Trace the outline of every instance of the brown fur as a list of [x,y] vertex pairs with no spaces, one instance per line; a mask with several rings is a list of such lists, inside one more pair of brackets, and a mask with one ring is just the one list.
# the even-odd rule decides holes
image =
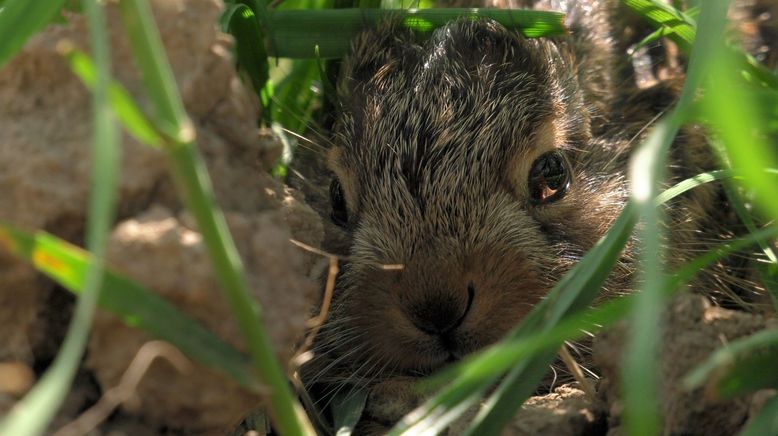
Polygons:
[[[314,344],[315,358],[303,368],[303,381],[323,398],[352,384],[366,386],[394,377],[421,376],[493,342],[514,326],[607,231],[626,203],[627,191],[624,170],[630,153],[652,121],[674,101],[680,81],[662,83],[649,89],[639,89],[631,78],[623,53],[614,53],[610,21],[615,7],[607,1],[570,2],[571,38],[529,40],[490,21],[457,20],[438,30],[429,41],[418,41],[413,33],[391,23],[365,32],[353,43],[353,52],[344,62],[339,86],[340,106],[327,165],[343,188],[349,218],[345,228],[332,227],[327,249],[349,257],[341,265],[329,318]],[[671,263],[677,264],[705,250],[735,218],[721,203],[720,188],[710,185],[685,195],[669,208]],[[538,156],[551,149],[560,150],[570,162],[572,182],[566,195],[555,203],[537,206],[529,203],[527,182],[531,165]],[[716,167],[701,131],[689,127],[681,133],[671,153],[670,183]],[[627,248],[602,291],[604,296],[629,292],[633,253]],[[707,287],[725,275],[721,269],[708,272]],[[381,264],[403,264],[403,270],[381,270]]]

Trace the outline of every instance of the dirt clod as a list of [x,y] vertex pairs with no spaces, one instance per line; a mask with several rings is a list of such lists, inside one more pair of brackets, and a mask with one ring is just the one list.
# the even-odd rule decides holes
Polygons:
[[[276,162],[282,147],[271,133],[258,131],[258,101],[236,76],[229,38],[217,31],[223,3],[218,0],[152,0],[151,5],[186,109],[196,129],[198,145],[210,174],[217,202],[223,209],[244,264],[250,288],[262,305],[265,324],[279,358],[286,362],[294,343],[302,334],[317,287],[310,278],[314,257],[289,243],[290,237],[318,247],[323,234],[318,216],[304,204],[302,196],[271,177],[267,172]],[[85,17],[71,14],[65,24],[54,25],[31,39],[0,73],[0,220],[28,230],[42,229],[83,247],[90,178],[90,94],[74,75],[56,48],[64,41],[88,52]],[[108,265],[165,297],[234,345],[243,348],[240,335],[213,274],[203,241],[172,183],[165,154],[125,135],[116,225],[110,238]],[[259,395],[245,390],[212,370],[196,365],[183,374],[164,361],[154,363],[120,416],[136,418],[152,428],[178,429],[190,433],[225,432],[261,401]],[[48,307],[64,291],[0,248],[0,361],[15,361],[31,365],[49,361],[57,350],[58,334],[68,322],[70,306]],[[140,346],[152,338],[103,311],[96,318],[85,361],[87,370],[102,392],[116,385]],[[147,112],[150,107],[114,2],[108,4],[113,73]],[[15,400],[5,395],[1,406],[5,411]],[[68,411],[77,415],[83,407]]]
[[[704,395],[703,388],[688,391],[683,388],[682,379],[714,351],[734,339],[751,334],[765,327],[765,320],[760,316],[713,306],[704,297],[696,295],[684,295],[677,298],[666,311],[662,326],[664,330],[661,368],[661,410],[663,417],[664,434],[736,434],[748,417],[751,400],[750,396],[726,401],[717,400]],[[609,407],[611,432],[619,435],[620,416],[622,408],[619,398],[618,376],[621,365],[625,328],[623,326],[597,336],[594,348],[594,358],[597,365],[602,371],[605,379],[604,391]]]

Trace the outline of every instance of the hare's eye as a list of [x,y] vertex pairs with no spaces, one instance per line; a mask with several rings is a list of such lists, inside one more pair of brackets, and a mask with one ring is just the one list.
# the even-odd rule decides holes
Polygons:
[[543,154],[535,160],[531,167],[528,180],[529,190],[529,200],[531,204],[536,205],[547,204],[559,200],[564,196],[570,185],[570,170],[568,162],[560,152],[556,151],[552,151]]
[[330,185],[329,192],[332,211],[331,212],[331,220],[337,225],[343,227],[348,223],[348,213],[346,205],[346,200],[341,185],[337,179],[333,179]]

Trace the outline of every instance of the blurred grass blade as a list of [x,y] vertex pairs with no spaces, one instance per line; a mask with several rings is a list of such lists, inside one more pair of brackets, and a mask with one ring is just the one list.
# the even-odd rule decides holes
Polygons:
[[[760,262],[756,263],[755,267],[759,278],[772,301],[774,309],[778,310],[778,255],[773,245],[775,241],[760,241],[760,248],[766,259],[764,263]],[[752,233],[756,232],[757,226],[741,194],[739,187],[732,183],[725,183],[724,186],[727,198],[740,220],[746,228],[748,232]]]
[[695,38],[695,32],[696,23],[690,16],[679,11],[670,5],[658,0],[622,0],[622,2],[656,27],[660,27],[666,29],[665,35],[674,41],[683,51],[688,52]]
[[[742,174],[743,185],[755,195],[747,202],[755,207],[758,217],[776,222],[778,218],[778,204],[775,200],[775,190],[778,185],[778,174],[773,171],[764,172],[766,167],[776,168],[778,164],[778,153],[773,142],[775,132],[770,132],[771,125],[775,126],[778,103],[778,95],[775,91],[746,82],[737,71],[742,59],[728,51],[720,49],[721,54],[715,58],[711,64],[701,107],[711,129],[718,136],[717,149],[725,163]],[[760,245],[768,263],[757,265],[758,275],[778,308],[778,258],[773,240]],[[750,212],[741,196],[739,187],[726,185],[726,193],[737,215],[750,232],[756,227]],[[738,105],[730,104],[737,99]]]
[[122,14],[122,19],[138,66],[142,74],[143,82],[154,113],[153,119],[157,121],[157,126],[165,136],[178,143],[186,143],[193,140],[195,134],[194,128],[187,116],[179,95],[175,79],[166,58],[160,37],[147,3],[143,0],[121,0],[119,3]]
[[238,66],[249,80],[262,105],[262,113],[267,123],[271,122],[271,112],[270,103],[271,89],[268,85],[269,73],[268,55],[266,50],[265,37],[254,11],[248,5],[236,3],[227,3],[221,17],[221,27],[223,31],[232,35],[235,41]]
[[[662,38],[674,33],[673,28],[659,25],[656,22],[654,26],[659,28],[634,45],[630,50],[631,54],[639,50]],[[699,7],[688,9],[684,14],[686,18],[692,19],[697,16],[699,12]]]
[[65,0],[5,0],[0,9],[0,54],[0,68],[2,68],[17,51],[21,49],[26,40],[56,17]]
[[364,409],[367,398],[367,390],[354,387],[355,388],[339,391],[335,396],[332,406],[334,427],[336,431],[336,436],[350,436],[353,432],[356,425]]
[[778,434],[778,395],[775,395],[766,402],[755,418],[752,418],[751,420],[738,436],[755,436],[774,435]]
[[778,360],[778,329],[773,328],[761,331],[749,336],[735,340],[723,348],[716,351],[684,378],[683,383],[687,389],[693,389],[706,384],[706,392],[721,400],[761,389],[772,388],[778,388],[778,371],[774,371],[775,364]]
[[[665,299],[660,291],[665,284],[661,259],[663,255],[661,243],[662,238],[661,219],[657,206],[653,200],[660,180],[664,180],[666,154],[680,126],[678,115],[660,120],[643,145],[631,158],[629,177],[632,197],[642,221],[643,227],[639,233],[640,249],[640,274],[638,278],[642,283],[637,303],[632,310],[632,323],[624,353],[624,363],[621,377],[625,411],[625,422],[629,434],[642,434],[651,435],[659,433],[657,374],[659,339],[658,322]],[[635,377],[639,372],[641,376]]]
[[257,374],[268,388],[272,422],[281,434],[293,436],[313,433],[312,427],[296,399],[292,396],[286,375],[276,360],[270,340],[262,325],[259,303],[250,294],[240,258],[221,211],[216,204],[206,167],[194,143],[195,131],[184,110],[169,63],[164,55],[161,41],[146,0],[120,0],[120,10],[125,29],[143,75],[147,90],[161,122],[170,129],[169,141],[164,148],[169,154],[174,178],[188,208],[194,217],[205,244],[218,281],[229,304],[250,354]]
[[[761,133],[762,128],[767,124],[754,95],[756,89],[739,79],[735,65],[735,59],[723,52],[709,66],[710,75],[707,82],[708,88],[702,103],[702,109],[709,120],[712,128],[724,146],[726,153],[725,159],[729,161],[734,169],[742,174],[746,185],[755,192],[755,202],[772,220],[778,220],[778,203],[775,196],[778,177],[774,172],[765,174],[764,167],[778,168],[778,157],[775,146]],[[731,104],[732,101],[738,101],[737,105]],[[772,104],[778,104],[777,98]]]
[[557,36],[567,32],[563,22],[565,15],[561,13],[532,10],[458,8],[444,9],[395,9],[397,10],[352,8],[346,9],[312,10],[277,10],[269,14],[269,22],[272,29],[270,49],[270,56],[305,59],[316,57],[315,46],[319,45],[319,56],[324,59],[341,57],[350,50],[351,40],[362,30],[390,17],[400,20],[408,27],[420,33],[428,33],[454,19],[461,17],[488,17],[508,27],[521,31],[526,37]]
[[[247,389],[258,390],[258,384],[250,370],[248,358],[190,317],[153,292],[126,278],[106,270],[100,296],[99,305],[118,316],[129,326],[138,328],[157,338],[171,343],[191,358],[228,376]],[[0,223],[0,244],[16,255],[30,262],[40,271],[70,291],[79,294],[85,285],[87,271],[94,259],[91,254],[83,250],[44,232],[28,233]]]
[[640,293],[632,315],[632,323],[624,353],[621,377],[624,406],[624,424],[628,435],[652,435],[660,433],[658,365],[661,311],[667,298],[662,291],[666,278],[663,268],[662,226],[660,214],[654,200],[659,184],[663,181],[668,151],[683,121],[687,118],[699,85],[717,51],[726,23],[727,2],[714,1],[701,4],[698,33],[693,43],[687,77],[678,103],[669,116],[660,121],[640,148],[631,156],[629,172],[631,197],[637,208],[642,224],[639,234]]
[[778,313],[778,264],[772,263],[767,264],[757,264],[757,271],[762,282],[772,301],[773,309]]
[[[126,89],[114,80],[109,87],[109,100],[114,113],[129,134],[144,144],[159,148],[163,141],[150,119],[142,112]],[[88,55],[71,47],[65,49],[64,54],[72,70],[90,90],[94,89],[96,77],[95,67]]]
[[[684,13],[670,5],[657,0],[621,0],[625,5],[629,7],[655,27],[659,29],[667,29],[663,34],[677,44],[681,50],[688,54],[695,39],[696,24],[690,13]],[[760,63],[750,55],[741,52],[737,52],[738,65],[749,77],[754,78],[774,89],[778,89],[778,75]],[[718,53],[728,52],[731,56],[736,51],[729,49],[718,51]],[[711,0],[713,2],[722,0]]]
[[91,165],[89,209],[86,232],[86,244],[94,257],[86,271],[84,281],[81,285],[82,293],[78,299],[68,330],[57,356],[40,380],[20,402],[16,404],[0,426],[0,433],[10,435],[38,435],[44,432],[64,401],[85,350],[93,315],[97,305],[103,280],[103,270],[105,247],[108,233],[113,222],[120,156],[120,140],[109,103],[110,66],[109,39],[106,32],[104,10],[97,0],[84,0],[84,6],[88,21],[90,34],[90,43],[97,65],[93,95],[92,112]]

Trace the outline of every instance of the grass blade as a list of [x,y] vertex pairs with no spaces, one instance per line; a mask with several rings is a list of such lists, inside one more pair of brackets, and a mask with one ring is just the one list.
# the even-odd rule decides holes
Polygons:
[[332,407],[335,432],[336,436],[350,436],[359,420],[365,406],[367,398],[367,390],[358,389],[356,390],[348,390],[340,392],[335,396]]
[[662,290],[665,281],[662,262],[664,255],[660,240],[662,229],[659,212],[654,201],[659,184],[663,180],[667,152],[682,123],[686,118],[694,99],[697,88],[713,57],[714,49],[719,46],[717,37],[723,34],[726,17],[727,3],[718,1],[701,4],[699,35],[693,42],[687,78],[678,103],[669,116],[659,122],[647,140],[631,159],[629,174],[632,198],[638,209],[643,226],[638,238],[640,242],[640,290],[624,355],[624,363],[621,377],[624,402],[624,422],[628,434],[652,435],[660,432],[658,379],[659,331],[659,321],[666,298]]
[[319,46],[319,58],[339,58],[349,51],[352,40],[357,33],[366,28],[390,17],[400,20],[408,27],[421,33],[428,33],[454,19],[461,17],[485,17],[493,19],[506,27],[520,30],[527,37],[552,36],[566,34],[562,13],[532,10],[486,9],[469,8],[465,9],[395,9],[397,10],[352,8],[346,9],[312,10],[278,10],[269,14],[269,24],[272,30],[269,50],[272,57],[305,58],[316,58],[315,46]]
[[39,381],[31,390],[12,410],[0,426],[0,433],[18,435],[37,435],[43,433],[64,401],[84,352],[93,315],[97,305],[102,282],[105,247],[109,230],[114,218],[115,200],[119,169],[120,151],[119,137],[109,104],[110,59],[103,7],[95,0],[85,0],[83,4],[88,20],[90,32],[90,43],[97,65],[93,95],[93,105],[91,152],[91,184],[86,237],[86,245],[95,256],[87,269],[82,287],[83,291],[78,300],[64,341],[54,361]]
[[[424,406],[437,407],[429,411],[424,408],[417,409],[418,416],[411,418],[420,421],[405,431],[441,431],[462,412],[475,402],[482,393],[502,374],[528,358],[546,350],[555,350],[564,340],[574,340],[584,335],[583,331],[596,332],[619,320],[633,308],[638,296],[633,295],[607,301],[603,305],[568,317],[548,330],[535,332],[524,337],[516,336],[509,337],[477,354],[473,355],[426,381],[427,385],[439,385],[446,381],[454,381]],[[722,258],[756,243],[778,236],[778,229],[770,227],[728,242],[694,259],[677,269],[664,284],[662,291],[665,296],[669,296],[694,277],[700,270]],[[665,191],[657,198],[667,201],[701,184],[732,177],[732,171],[716,171],[702,174],[686,180]]]
[[239,69],[243,71],[250,82],[262,105],[265,122],[270,122],[271,107],[270,102],[271,90],[268,86],[269,74],[269,66],[264,34],[254,11],[248,5],[236,3],[227,3],[221,17],[221,26],[223,31],[231,34],[234,38],[238,65]]
[[21,48],[28,38],[38,31],[56,17],[62,7],[64,0],[5,0],[0,9],[0,47],[0,67],[4,66],[13,55]]
[[[625,406],[625,421],[629,434],[657,434],[659,430],[658,414],[657,363],[655,358],[659,347],[658,322],[665,299],[660,291],[664,284],[662,258],[660,213],[653,200],[659,182],[664,176],[665,156],[680,126],[677,116],[660,120],[645,143],[633,157],[630,167],[630,182],[633,199],[637,205],[644,227],[639,234],[642,254],[640,258],[642,284],[637,303],[633,311],[633,322],[625,355],[624,371],[621,376]],[[642,373],[639,377],[633,378],[637,373]]]
[[754,436],[773,435],[778,434],[778,396],[775,396],[766,402],[757,416],[751,420],[739,435],[740,436]]
[[[140,142],[157,148],[161,146],[163,139],[160,135],[150,119],[140,109],[126,89],[114,80],[109,86],[109,100],[114,113],[118,120],[130,134]],[[88,55],[71,47],[66,47],[63,53],[72,70],[91,91],[95,88],[96,70],[94,65]]]
[[[743,175],[745,184],[754,191],[756,204],[773,220],[778,219],[778,204],[775,200],[775,188],[778,184],[778,176],[774,173],[765,173],[765,167],[777,168],[778,160],[774,144],[769,143],[766,137],[761,132],[766,123],[764,115],[758,108],[755,97],[756,89],[739,79],[734,58],[726,54],[721,54],[711,64],[707,90],[702,104],[702,108],[712,127],[720,139],[725,153],[725,159],[731,163],[732,167]],[[740,103],[736,105],[731,104],[734,98]],[[773,104],[778,103],[778,99],[774,99]]]
[[212,186],[204,163],[194,143],[194,129],[184,110],[174,82],[172,72],[163,52],[162,44],[146,0],[121,0],[120,5],[121,15],[138,64],[143,74],[146,87],[161,123],[170,129],[169,141],[164,148],[168,153],[177,186],[196,221],[198,229],[202,235],[217,278],[234,315],[258,375],[269,386],[272,420],[279,432],[292,436],[313,433],[312,427],[299,404],[292,395],[284,372],[275,358],[269,338],[262,325],[259,303],[251,297],[243,270],[243,266],[227,227],[223,214],[215,203]]
[[[625,5],[632,9],[657,29],[666,29],[665,35],[679,46],[684,52],[688,54],[695,39],[696,25],[695,21],[688,13],[684,13],[670,5],[656,0],[621,0]],[[728,53],[736,56],[739,66],[746,75],[774,89],[778,89],[778,76],[751,56],[743,53],[728,49],[719,51],[719,53]]]
[[683,383],[686,388],[691,389],[707,384],[707,392],[718,398],[724,399],[761,389],[778,387],[778,371],[765,371],[764,368],[771,368],[778,359],[778,329],[768,329],[756,333],[750,336],[733,341],[725,347],[714,352],[708,359],[693,370],[685,377]]
[[[564,276],[544,301],[535,308],[542,314],[540,331],[548,331],[565,317],[582,309],[593,302],[630,236],[635,222],[634,209],[628,204],[607,234],[568,274]],[[532,393],[541,380],[561,343],[560,343],[535,357],[524,366],[511,370],[500,386],[479,413],[467,433],[474,434],[499,432],[510,420],[518,408]]]
[[624,4],[633,10],[655,27],[667,29],[664,35],[668,37],[687,53],[690,49],[695,38],[696,28],[696,23],[692,18],[671,6],[663,2],[652,0],[621,0]]
[[312,89],[312,84],[319,78],[316,60],[298,60],[292,62],[288,71],[280,81],[274,85],[273,104],[273,120],[290,131],[303,135],[310,126],[310,121],[318,96]]
[[119,4],[121,9],[123,22],[131,44],[135,59],[141,71],[144,84],[154,113],[152,118],[158,122],[157,126],[162,132],[166,136],[176,143],[186,143],[193,140],[195,133],[181,101],[173,74],[167,61],[158,31],[155,25],[148,5],[145,1],[137,0],[122,0]]
[[[248,358],[190,317],[155,293],[120,275],[105,270],[100,295],[99,306],[118,316],[128,325],[145,331],[157,338],[171,343],[192,359],[223,373],[250,390],[258,390],[259,386],[251,371]],[[90,253],[83,250],[44,232],[28,233],[6,224],[0,223],[0,244],[19,257],[31,262],[37,269],[70,291],[80,295],[85,284],[87,271],[94,259]]]

